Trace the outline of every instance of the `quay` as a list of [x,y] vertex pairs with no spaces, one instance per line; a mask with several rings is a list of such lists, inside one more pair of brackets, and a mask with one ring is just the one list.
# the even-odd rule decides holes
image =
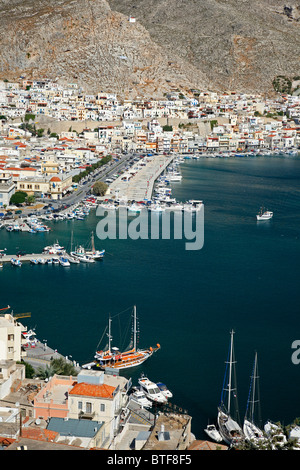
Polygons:
[[153,187],[156,180],[171,163],[176,156],[175,154],[166,156],[164,155],[158,155],[145,157],[142,162],[137,162],[134,166],[120,176],[115,181],[110,184],[106,194],[112,197],[121,198],[132,201],[136,201],[151,200],[153,191]]
[[51,259],[54,257],[58,257],[62,256],[67,259],[68,259],[69,261],[70,257],[67,253],[63,253],[59,255],[57,255],[46,253],[41,253],[35,254],[37,253],[31,253],[33,254],[15,255],[7,255],[9,254],[3,255],[0,259],[0,264],[6,263],[10,263],[12,258],[13,259],[17,259],[21,261],[22,263],[25,262],[29,262],[33,259],[43,259],[46,261]]

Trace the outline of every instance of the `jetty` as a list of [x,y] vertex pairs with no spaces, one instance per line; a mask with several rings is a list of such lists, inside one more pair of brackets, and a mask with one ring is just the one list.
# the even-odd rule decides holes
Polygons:
[[58,254],[60,255],[51,254],[43,252],[43,253],[21,254],[22,255],[10,254],[6,254],[1,257],[0,258],[0,264],[9,263],[11,263],[11,259],[17,259],[21,261],[22,263],[25,262],[29,262],[33,259],[44,259],[45,261],[50,260],[54,257],[58,257],[62,256],[65,258],[70,259],[70,256],[66,253]]
[[107,193],[108,196],[127,199],[133,201],[138,201],[151,200],[153,191],[154,184],[157,179],[172,162],[176,155],[161,155],[149,156],[136,163],[135,165],[110,184]]

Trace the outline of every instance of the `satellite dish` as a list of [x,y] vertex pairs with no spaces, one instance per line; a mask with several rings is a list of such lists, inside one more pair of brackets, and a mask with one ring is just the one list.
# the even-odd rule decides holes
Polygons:
[[36,425],[40,425],[41,423],[41,421],[38,417],[35,422]]

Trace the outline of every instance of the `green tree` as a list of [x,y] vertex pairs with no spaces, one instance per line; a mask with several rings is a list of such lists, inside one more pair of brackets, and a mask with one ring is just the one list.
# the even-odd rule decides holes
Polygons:
[[32,195],[28,196],[26,198],[26,203],[29,205],[33,204],[35,201],[35,197]]
[[108,185],[106,183],[99,181],[93,185],[93,186],[92,190],[94,195],[104,196],[108,188]]
[[10,204],[13,205],[17,205],[17,206],[24,203],[27,197],[27,193],[22,191],[17,191],[11,196],[10,200]]

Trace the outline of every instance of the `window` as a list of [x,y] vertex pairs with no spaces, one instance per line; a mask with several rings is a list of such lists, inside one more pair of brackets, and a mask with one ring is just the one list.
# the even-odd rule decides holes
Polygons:
[[105,412],[105,404],[101,403],[100,406],[100,410],[101,412]]
[[8,334],[8,341],[14,340],[14,334]]
[[88,402],[86,404],[86,413],[90,413],[88,414],[92,413],[92,403]]
[[80,400],[78,403],[78,410],[81,411],[82,409],[82,403]]

